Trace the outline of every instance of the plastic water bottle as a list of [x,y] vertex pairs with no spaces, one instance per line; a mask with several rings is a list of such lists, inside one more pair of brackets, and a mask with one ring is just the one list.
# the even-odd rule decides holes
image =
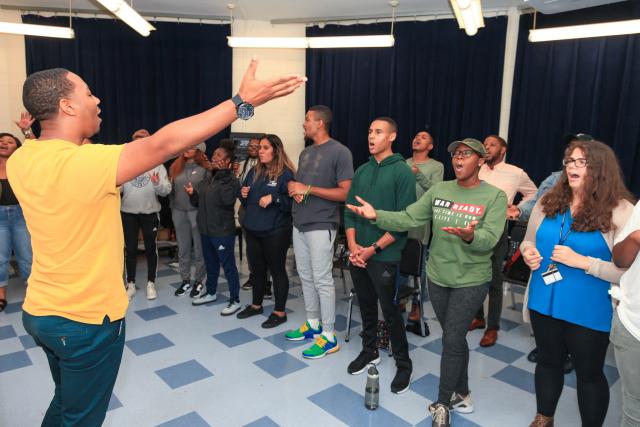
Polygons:
[[377,369],[375,365],[371,364],[368,370],[367,375],[367,379],[365,391],[365,407],[370,410],[376,410],[379,406],[379,374]]

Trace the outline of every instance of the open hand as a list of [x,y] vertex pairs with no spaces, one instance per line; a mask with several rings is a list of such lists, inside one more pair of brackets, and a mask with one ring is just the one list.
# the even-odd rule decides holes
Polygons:
[[442,227],[441,229],[446,232],[455,235],[459,237],[466,242],[469,243],[473,240],[474,236],[475,228],[478,223],[477,219],[472,221],[470,221],[467,227]]
[[294,91],[307,81],[307,78],[295,75],[283,76],[266,81],[257,80],[255,76],[258,64],[258,59],[254,57],[245,73],[238,92],[241,98],[246,102],[251,104],[256,107],[276,98],[288,95]]
[[376,212],[372,205],[367,202],[363,199],[358,196],[355,196],[356,201],[358,201],[362,206],[357,206],[349,204],[346,204],[346,208],[350,209],[350,210],[358,215],[370,220],[376,220],[377,216]]
[[153,185],[158,185],[160,180],[159,174],[158,172],[154,172],[150,174],[150,178]]
[[14,122],[23,132],[31,128],[31,127],[35,120],[28,112],[23,112],[22,114],[21,112],[20,120]]
[[523,260],[528,267],[533,271],[537,270],[540,266],[540,264],[543,258],[535,247],[530,247],[525,250],[521,252]]

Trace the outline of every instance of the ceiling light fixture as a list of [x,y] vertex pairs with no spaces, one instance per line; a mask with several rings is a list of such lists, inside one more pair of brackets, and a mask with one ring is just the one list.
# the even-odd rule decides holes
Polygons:
[[141,35],[146,37],[149,36],[151,31],[155,30],[155,27],[154,27],[123,0],[96,0],[101,4],[109,11],[115,15]]
[[[388,1],[392,8],[391,34],[385,35],[347,36],[325,37],[242,37],[228,36],[228,44],[231,47],[246,48],[296,48],[300,49],[313,48],[356,48],[379,47],[392,47],[395,43],[393,32],[397,7],[399,3],[397,0]],[[231,15],[231,20],[233,24],[233,9],[236,7],[232,4],[228,4]]]
[[472,36],[476,34],[479,28],[485,27],[482,11],[481,0],[450,0],[450,3],[453,9],[455,17],[458,23],[460,29],[464,29],[467,35]]
[[640,33],[640,19],[593,24],[570,26],[530,30],[528,38],[530,42],[538,42],[585,38],[635,34]]
[[74,30],[71,28],[44,25],[24,24],[20,23],[0,22],[0,33],[22,35],[59,38],[73,39],[75,36]]

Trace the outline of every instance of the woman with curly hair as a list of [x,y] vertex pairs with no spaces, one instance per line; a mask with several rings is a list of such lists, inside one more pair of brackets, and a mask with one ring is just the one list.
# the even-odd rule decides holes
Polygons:
[[[197,208],[190,203],[189,197],[184,188],[189,185],[198,186],[205,177],[209,162],[204,152],[206,148],[204,142],[188,149],[171,164],[169,171],[169,178],[172,184],[172,191],[169,196],[173,222],[175,229],[178,246],[178,257],[180,273],[182,280],[182,284],[175,292],[176,297],[184,295],[189,291],[191,298],[199,297],[203,290],[203,283],[206,273],[202,252],[201,240],[196,222]],[[191,283],[191,265],[195,265],[195,281]],[[193,246],[193,261],[192,258],[192,244]]]
[[623,272],[612,263],[613,242],[631,214],[633,197],[624,184],[619,164],[611,148],[601,142],[573,140],[566,149],[563,161],[564,169],[557,183],[533,208],[524,240],[520,247],[524,260],[532,271],[525,301],[525,319],[529,313],[539,353],[535,374],[537,414],[531,426],[540,427],[553,426],[553,417],[564,383],[563,363],[568,352],[571,356],[576,370],[578,402],[583,427],[602,426],[606,415],[609,401],[609,387],[603,372],[604,361],[608,346],[612,317],[612,303],[609,291],[612,284],[617,284]]

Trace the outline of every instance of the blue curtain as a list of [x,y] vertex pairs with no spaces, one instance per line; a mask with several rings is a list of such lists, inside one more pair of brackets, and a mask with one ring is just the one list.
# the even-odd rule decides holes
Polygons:
[[[457,139],[467,137],[481,138],[498,130],[502,75],[507,18],[503,17],[485,19],[486,28],[480,29],[476,36],[468,37],[452,19],[423,22],[401,22],[396,24],[394,31],[396,42],[394,48],[342,49],[308,49],[306,67],[309,80],[306,87],[306,107],[316,104],[325,104],[334,111],[333,136],[351,149],[356,167],[368,159],[367,132],[371,120],[378,116],[386,115],[395,119],[399,126],[398,137],[393,150],[407,156],[411,154],[411,140],[417,131],[426,127],[436,140],[432,157],[445,161],[448,177],[452,174],[446,151],[447,143]],[[312,27],[307,29],[307,36],[361,35],[366,34],[389,34],[390,23],[346,26],[328,25],[324,28]]]
[[[77,38],[72,40],[26,37],[27,74],[47,68],[62,67],[80,75],[101,100],[102,131],[93,139],[102,143],[127,143],[136,129],[145,128],[153,132],[169,122],[203,111],[230,97],[232,82],[232,50],[228,47],[226,38],[230,31],[229,25],[208,25],[161,22],[153,22],[156,29],[149,37],[144,38],[118,19],[72,19]],[[27,14],[22,20],[26,23],[64,26],[68,25],[68,18],[47,18]],[[214,139],[228,135],[228,129]]]
[[[587,133],[610,145],[619,157],[627,184],[636,194],[640,193],[640,35],[534,43],[527,42],[528,33],[533,25],[533,15],[523,15],[521,19],[512,102],[509,137],[509,162],[523,167],[536,182],[540,182],[552,171],[560,169],[562,156],[565,147],[562,137],[568,133]],[[640,17],[639,2],[625,2],[617,4],[554,15],[537,15],[537,28],[591,23]]]

